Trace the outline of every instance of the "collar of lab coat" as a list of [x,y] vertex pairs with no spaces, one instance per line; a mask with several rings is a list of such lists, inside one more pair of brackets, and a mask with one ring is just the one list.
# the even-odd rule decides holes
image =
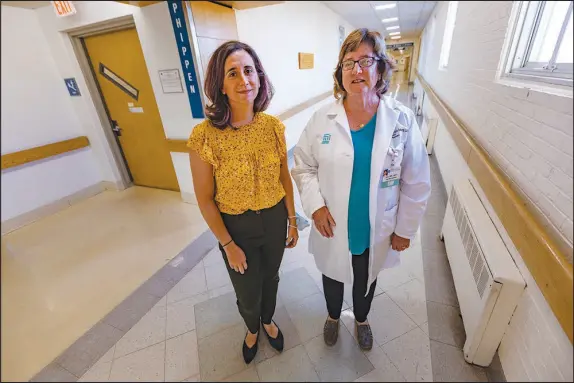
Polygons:
[[[388,96],[383,96],[378,106],[375,139],[375,144],[382,144],[381,146],[388,148],[393,131],[400,114],[399,110],[394,99]],[[340,99],[333,103],[327,114],[329,118],[334,119],[343,130],[348,139],[352,141],[350,128],[343,104],[343,99]],[[388,140],[386,139],[388,135]]]

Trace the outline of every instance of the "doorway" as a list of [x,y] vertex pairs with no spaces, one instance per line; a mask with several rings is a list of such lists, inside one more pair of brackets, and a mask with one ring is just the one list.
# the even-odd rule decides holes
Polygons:
[[180,190],[148,71],[135,27],[131,26],[126,28],[78,37],[86,57],[109,124],[103,124],[105,129],[109,127],[121,155],[121,160],[131,182],[136,185],[175,191]]

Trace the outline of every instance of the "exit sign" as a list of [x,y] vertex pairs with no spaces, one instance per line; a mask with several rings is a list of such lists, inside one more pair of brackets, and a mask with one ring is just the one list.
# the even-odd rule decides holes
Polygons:
[[76,14],[76,10],[71,1],[51,1],[52,4],[58,17],[64,17]]

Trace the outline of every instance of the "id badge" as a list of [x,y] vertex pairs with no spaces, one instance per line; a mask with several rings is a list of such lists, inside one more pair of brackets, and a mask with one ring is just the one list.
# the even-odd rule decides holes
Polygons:
[[401,168],[399,167],[395,167],[388,169],[384,169],[382,175],[380,184],[380,188],[386,188],[395,186],[399,185],[400,180]]

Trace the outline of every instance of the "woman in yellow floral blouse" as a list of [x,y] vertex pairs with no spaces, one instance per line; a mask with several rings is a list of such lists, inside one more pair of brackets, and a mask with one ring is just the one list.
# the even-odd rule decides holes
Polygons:
[[190,158],[194,187],[201,213],[218,240],[237,298],[237,305],[248,329],[243,345],[243,356],[246,363],[250,363],[257,353],[260,322],[272,347],[279,351],[283,350],[283,335],[272,319],[275,309],[279,278],[278,274],[285,247],[293,248],[298,240],[292,183],[287,164],[284,125],[275,117],[264,113],[273,95],[273,88],[257,55],[251,47],[238,41],[228,41],[213,53],[208,65],[205,84],[205,93],[211,102],[206,109],[207,119],[193,129],[188,145],[191,149]]

